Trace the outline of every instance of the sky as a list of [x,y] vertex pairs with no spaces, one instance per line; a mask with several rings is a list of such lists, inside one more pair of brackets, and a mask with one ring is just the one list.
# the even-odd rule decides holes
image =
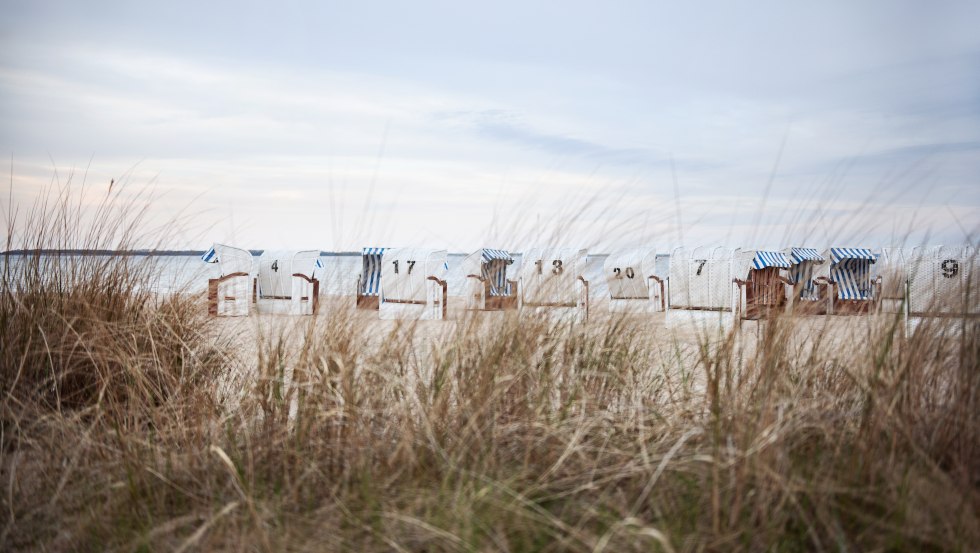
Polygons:
[[980,2],[668,2],[370,2],[102,2],[0,0],[0,169],[7,173],[2,212],[24,208],[50,190],[68,186],[90,204],[101,198],[112,179],[152,200],[148,217],[163,226],[161,245],[205,250],[213,241],[251,248],[357,250],[364,246],[428,246],[462,253],[486,246],[513,250],[554,243],[603,251],[627,248],[719,245],[774,248],[977,242],[980,218]]

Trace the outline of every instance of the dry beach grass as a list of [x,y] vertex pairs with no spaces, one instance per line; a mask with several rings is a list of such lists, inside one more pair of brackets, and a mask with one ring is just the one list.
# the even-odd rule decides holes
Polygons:
[[[970,551],[980,542],[980,328],[955,320],[932,321],[905,336],[896,318],[859,317],[844,331],[822,318],[780,317],[758,328],[712,339],[632,318],[602,318],[576,325],[507,313],[446,322],[398,323],[376,321],[341,301],[326,302],[318,318],[256,317],[235,321],[206,318],[203,297],[184,293],[161,298],[145,290],[149,271],[124,259],[28,257],[23,263],[5,265],[0,304],[0,550],[490,551]],[[10,247],[51,247],[53,236],[78,236],[83,223],[67,200],[35,211],[25,240]],[[133,231],[115,227],[118,205],[104,201],[101,236],[114,248],[133,245]]]

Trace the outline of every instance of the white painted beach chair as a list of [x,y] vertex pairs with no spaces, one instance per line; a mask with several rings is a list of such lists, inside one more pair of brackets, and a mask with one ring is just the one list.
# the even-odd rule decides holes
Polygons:
[[379,306],[381,275],[381,263],[383,255],[387,248],[371,247],[362,248],[362,268],[357,280],[355,305],[357,309],[368,309],[377,310]]
[[908,281],[906,251],[901,247],[882,247],[877,256],[877,260],[872,266],[872,280],[879,283],[879,295],[876,299],[878,313],[900,314],[905,312],[905,307]]
[[292,252],[265,250],[258,260],[258,268],[255,283],[256,296],[258,300],[265,300],[290,299],[291,289],[291,268]]
[[448,271],[446,250],[437,250],[417,248],[391,248],[384,251],[381,261],[381,276],[379,314],[381,319],[444,320],[447,315],[448,286],[445,279]]
[[212,316],[245,316],[249,315],[251,274],[253,263],[253,256],[249,251],[221,244],[214,244],[209,250],[202,255],[202,261],[218,264],[221,277],[208,280],[208,313]]
[[788,277],[793,287],[788,291],[789,309],[814,314],[825,312],[829,286],[825,283],[819,284],[815,281],[819,267],[827,261],[815,248],[791,247],[783,251],[791,266],[788,272]]
[[523,312],[546,312],[561,317],[567,315],[581,321],[587,321],[589,313],[589,282],[584,276],[587,260],[587,249],[553,248],[533,248],[522,254],[522,261],[519,273],[518,294],[518,308]]
[[907,258],[907,266],[908,286],[906,312],[907,317],[919,320],[924,317],[941,318],[959,318],[977,320],[980,316],[980,259],[978,249],[972,246],[931,246],[913,248]]
[[315,276],[315,270],[322,267],[319,250],[289,251],[275,251],[267,250],[259,257],[257,274],[253,283],[253,294],[257,311],[268,313],[306,315],[315,314],[318,304],[319,283]]
[[735,292],[738,286],[734,283],[733,260],[738,250],[721,247],[699,247],[693,249],[677,248],[671,253],[668,286],[668,299],[667,326],[674,328],[690,324],[699,330],[710,330],[715,331],[733,326],[735,309]]
[[467,256],[461,264],[461,270],[466,279],[465,304],[465,310],[491,311],[517,308],[517,281],[508,279],[508,267],[514,263],[514,258],[506,251],[497,249],[483,248]]
[[879,283],[872,276],[871,266],[878,258],[869,248],[850,248],[832,247],[823,254],[831,263],[820,266],[815,282],[829,285],[826,313],[831,314],[844,314],[869,313],[874,311],[874,303],[877,296],[875,289]]
[[641,250],[631,249],[614,252],[606,258],[603,268],[609,293],[609,311],[613,313],[636,313],[663,312],[666,307],[666,287],[667,275],[659,273],[657,269],[657,256],[656,249]]
[[290,313],[297,315],[314,315],[318,312],[320,283],[316,276],[316,271],[323,268],[319,250],[298,251],[292,256],[290,270],[292,274],[291,281],[292,287],[290,297],[291,304]]
[[737,251],[734,256],[734,281],[736,285],[736,299],[735,315],[740,320],[754,320],[768,318],[777,312],[785,310],[788,297],[791,293],[793,284],[784,274],[791,268],[790,260],[781,251],[745,249]]

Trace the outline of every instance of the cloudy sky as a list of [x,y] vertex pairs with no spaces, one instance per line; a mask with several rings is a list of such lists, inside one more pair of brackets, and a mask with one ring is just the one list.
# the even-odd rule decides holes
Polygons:
[[166,234],[173,247],[205,248],[214,240],[258,248],[314,247],[340,251],[368,245],[428,245],[462,252],[485,245],[515,249],[551,239],[601,250],[640,245],[824,246],[930,242],[961,243],[980,231],[980,2],[754,2],[751,9],[731,2],[211,2],[61,2],[0,0],[0,159],[15,205],[26,205],[49,185],[84,175],[93,198],[113,177],[154,195],[153,218],[189,215]]

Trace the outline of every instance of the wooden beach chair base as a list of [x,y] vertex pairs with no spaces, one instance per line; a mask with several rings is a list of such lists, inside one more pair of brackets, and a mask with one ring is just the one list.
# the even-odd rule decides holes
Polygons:
[[517,295],[512,295],[510,296],[492,296],[487,298],[486,303],[486,310],[490,311],[509,310],[517,310]]
[[874,308],[874,302],[871,300],[849,300],[835,299],[833,310],[834,314],[843,315],[848,315],[865,314],[873,312]]
[[734,280],[741,289],[741,299],[744,303],[744,309],[741,314],[741,318],[745,320],[753,320],[766,319],[777,313],[785,312],[787,285],[791,290],[792,285],[789,281],[779,275],[779,268],[774,267],[759,269],[754,269],[749,272],[749,279],[744,281],[739,279]]

